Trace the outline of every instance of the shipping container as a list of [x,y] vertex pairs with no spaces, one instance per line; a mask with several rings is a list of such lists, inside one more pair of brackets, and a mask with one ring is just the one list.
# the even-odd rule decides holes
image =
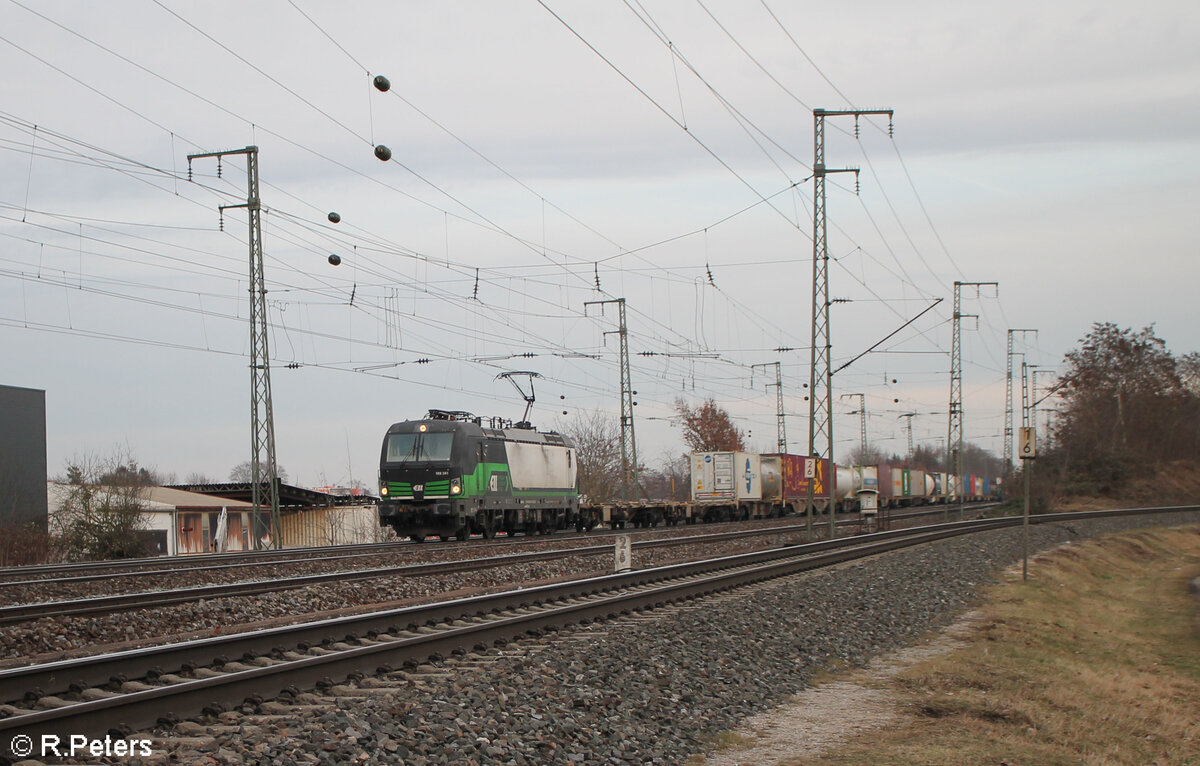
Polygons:
[[782,455],[762,455],[760,461],[760,478],[762,500],[769,502],[784,503],[784,490],[782,472]]
[[931,500],[939,502],[945,498],[946,492],[946,474],[942,472],[930,472],[927,474],[931,488]]
[[890,464],[880,464],[874,467],[877,478],[878,502],[880,508],[885,508],[890,506],[894,495],[893,486],[892,468]]
[[866,490],[880,491],[877,466],[857,466],[839,467],[839,472],[844,472],[845,476],[840,473],[838,486],[840,496],[848,498],[856,498],[859,491]]
[[910,469],[910,480],[911,490],[910,495],[913,500],[914,504],[922,504],[927,501],[931,493],[931,489],[929,476],[924,470],[918,469]]
[[857,501],[857,493],[862,488],[864,478],[862,466],[836,466],[836,473],[840,480],[838,484],[838,501],[842,508],[847,508]]
[[721,451],[717,452],[693,452],[691,458],[691,500],[702,504],[706,502],[719,503],[762,500],[761,457],[752,453]]
[[[773,453],[763,456],[764,460],[768,458],[778,459],[782,483],[782,499],[790,502],[807,500],[808,482],[806,475],[806,467],[811,458],[800,455]],[[829,495],[825,478],[828,472],[828,460],[821,460],[816,467],[817,478],[814,487],[814,499],[827,499]],[[764,497],[768,496],[764,488]]]
[[890,494],[893,500],[901,500],[910,496],[910,474],[909,469],[893,467],[890,472],[891,477]]
[[958,476],[950,473],[945,474],[946,482],[946,489],[945,494],[948,499],[957,500],[959,495],[961,483]]

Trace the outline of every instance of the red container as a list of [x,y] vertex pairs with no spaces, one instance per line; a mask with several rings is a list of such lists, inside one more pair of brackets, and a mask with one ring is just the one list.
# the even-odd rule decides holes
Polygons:
[[818,499],[829,499],[831,487],[834,483],[830,474],[830,462],[826,459],[816,459],[800,455],[772,453],[763,457],[779,457],[780,463],[784,500],[794,501],[807,499],[809,480],[806,476],[806,463],[811,460],[816,461],[816,477],[813,489],[813,498]]

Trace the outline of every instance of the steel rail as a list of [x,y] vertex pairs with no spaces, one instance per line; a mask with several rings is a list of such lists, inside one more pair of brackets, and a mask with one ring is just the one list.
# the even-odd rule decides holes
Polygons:
[[824,551],[939,531],[946,528],[970,531],[1008,524],[1004,519],[962,522],[801,544],[695,562],[683,563],[490,594],[265,629],[23,667],[0,670],[0,702],[20,699],[30,688],[65,689],[70,683],[82,688],[107,684],[115,678],[136,678],[150,667],[202,666],[231,657],[267,654],[286,646],[329,644],[351,636],[379,634],[403,625],[422,625],[462,615],[511,608],[528,603],[561,598],[568,594],[641,584],[689,572],[706,571],[743,563],[759,563],[789,556],[817,554]]
[[[212,564],[201,562],[199,566],[187,566],[188,559],[176,559],[184,564],[155,570],[141,570],[21,580],[0,581],[0,589],[46,585],[78,583],[95,581],[200,572],[213,572],[269,566],[273,567],[292,564],[307,564],[417,552],[420,548],[407,546],[400,550],[376,551],[326,556],[263,561],[259,560]],[[732,539],[793,531],[804,528],[801,524],[788,526],[693,535],[647,540],[634,540],[633,547],[652,547],[682,544],[697,538],[707,541],[720,538]],[[552,543],[555,538],[512,538],[511,544]],[[448,551],[480,547],[481,539],[468,546],[443,547],[437,546],[429,550]],[[596,535],[584,536],[557,537],[558,542],[574,540],[596,540]],[[856,523],[855,519],[838,523]],[[503,546],[508,540],[499,543]]]
[[[37,738],[43,734],[127,732],[151,726],[163,718],[171,719],[281,693],[297,685],[308,686],[334,678],[389,669],[390,664],[486,647],[488,643],[662,605],[750,583],[968,533],[1014,526],[1021,522],[1020,517],[1000,517],[865,535],[638,571],[442,603],[287,628],[296,634],[314,629],[326,644],[338,641],[337,634],[356,620],[360,629],[375,619],[384,631],[397,632],[399,623],[410,619],[407,630],[419,627],[413,618],[425,617],[427,623],[452,620],[447,628],[405,637],[388,637],[365,645],[195,680],[0,719],[0,735],[18,733]],[[1032,523],[1057,523],[1114,516],[1200,510],[1198,505],[1115,511],[1089,511],[1031,517]],[[111,668],[116,655],[55,663],[58,674],[66,676],[70,666],[90,664]],[[248,636],[264,637],[270,630],[255,634],[207,639],[194,645],[234,647]],[[0,671],[0,678],[26,683],[44,667]],[[136,657],[143,667],[159,649],[121,653]],[[524,614],[488,618],[486,612],[525,610]],[[471,625],[454,625],[453,621],[482,620]],[[366,632],[378,638],[382,631]]]
[[[182,571],[204,571],[317,562],[388,555],[422,550],[422,546],[407,540],[381,543],[360,543],[335,546],[313,546],[274,550],[192,554],[120,560],[110,560],[22,566],[0,568],[0,588],[62,582],[81,582],[99,579],[173,574]],[[434,551],[493,544],[519,544],[548,541],[536,536],[520,536],[490,540],[474,539],[464,543],[450,543],[433,546]],[[635,536],[659,529],[638,530],[602,530],[559,537],[559,540],[585,539],[622,534]],[[935,514],[938,510],[922,510],[893,515],[893,519]],[[859,518],[847,518],[837,521],[838,526],[859,524]],[[70,574],[75,572],[91,572],[91,574]],[[33,577],[40,574],[50,575],[46,577]],[[152,569],[142,569],[138,567],[157,567]]]
[[[578,556],[596,556],[608,554],[612,546],[598,545],[535,551],[480,558],[300,575],[283,578],[106,595],[83,598],[0,606],[0,625],[14,624],[47,617],[88,615],[143,608],[150,608],[211,598],[254,595],[303,587],[330,582],[346,582],[392,576],[415,576],[452,573]],[[636,541],[632,544],[635,549],[661,548],[692,544],[704,544],[776,534],[803,532],[803,524],[789,526]],[[57,580],[34,580],[29,584],[43,584],[61,582]],[[128,573],[124,576],[143,576],[145,573]]]
[[[492,557],[310,574],[277,579],[207,585],[31,603],[0,606],[0,626],[20,623],[48,617],[95,615],[137,609],[154,608],[204,599],[258,595],[333,582],[349,582],[393,576],[423,576],[472,571],[497,566],[506,566],[578,556],[603,556],[611,549],[606,545],[528,552]],[[772,534],[798,531],[802,525],[635,541],[634,548],[654,548],[725,541]],[[1074,516],[1068,513],[1047,515],[1062,520]],[[906,516],[915,517],[937,512],[921,511]],[[839,524],[854,524],[859,520],[842,520]],[[1116,512],[1134,512],[1131,508]],[[54,581],[31,581],[44,584]]]
[[[387,665],[477,649],[547,629],[611,617],[705,595],[756,582],[972,532],[1009,525],[1004,519],[979,522],[962,522],[905,534],[879,533],[883,538],[864,542],[861,537],[825,552],[807,551],[801,546],[721,558],[703,563],[671,566],[559,585],[480,598],[477,605],[491,605],[493,611],[526,610],[520,614],[501,616],[471,625],[451,625],[443,629],[244,670],[18,715],[0,720],[0,737],[14,732],[30,736],[82,734],[125,733],[150,727],[161,720],[192,716],[205,709],[224,709],[250,698],[270,698],[294,686],[308,686],[355,674],[372,674]],[[477,611],[453,619],[479,618]]]

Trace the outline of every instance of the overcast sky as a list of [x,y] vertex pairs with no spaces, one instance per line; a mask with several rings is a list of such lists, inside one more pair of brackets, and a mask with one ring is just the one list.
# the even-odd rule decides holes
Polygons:
[[[189,182],[187,154],[258,146],[278,459],[294,484],[373,483],[386,426],[439,407],[519,419],[525,404],[499,372],[538,372],[534,424],[561,428],[585,411],[619,412],[617,307],[587,303],[626,298],[639,453],[651,466],[684,447],[670,420],[674,400],[714,398],[732,413],[757,451],[776,447],[774,369],[753,366],[781,362],[789,452],[806,451],[811,300],[813,109],[894,109],[895,118],[827,119],[826,166],[860,171],[829,176],[828,209],[831,294],[834,367],[853,359],[941,298],[941,304],[836,376],[835,458],[858,444],[857,392],[865,395],[870,441],[888,452],[905,452],[904,412],[919,443],[939,447],[947,435],[953,282],[999,282],[962,290],[965,438],[1001,455],[1007,328],[1038,328],[1016,342],[1026,361],[1052,371],[1097,321],[1155,329],[1176,355],[1200,349],[1196,219],[1200,174],[1200,6],[1188,2],[804,3],[776,1],[470,2],[15,2],[0,0],[0,338],[6,362],[0,383],[46,390],[49,470],[126,445],[140,463],[184,479],[195,472],[220,481],[250,455],[247,217],[236,208],[248,195],[243,158],[195,160]],[[370,86],[380,73],[392,82],[387,94]],[[390,147],[392,162],[375,159],[374,145]]]

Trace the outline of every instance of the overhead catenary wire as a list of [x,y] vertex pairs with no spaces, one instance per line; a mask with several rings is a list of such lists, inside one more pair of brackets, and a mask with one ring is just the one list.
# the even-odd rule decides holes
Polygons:
[[[538,279],[532,266],[515,263],[498,264],[482,269],[485,293],[493,293],[519,283],[506,281],[498,275],[507,273],[520,275],[528,289],[521,296],[521,286],[508,294],[512,297],[507,306],[503,300],[491,304],[491,314],[473,313],[469,316],[486,317],[488,322],[495,320],[503,313],[511,314],[515,319],[505,327],[522,328],[522,338],[532,340],[536,333],[524,334],[533,325],[525,325],[516,315],[534,317],[540,305],[548,308],[543,317],[555,322],[571,320],[572,295],[580,294],[564,288],[561,283],[568,270],[581,274],[583,279],[575,281],[592,290],[594,280],[600,276],[596,263],[608,263],[613,271],[605,270],[605,286],[615,290],[616,279],[644,279],[652,274],[659,278],[656,283],[659,287],[680,286],[690,281],[689,273],[695,273],[695,266],[663,268],[652,261],[643,269],[622,256],[634,251],[646,252],[655,245],[645,245],[612,255],[606,253],[597,258],[595,253],[584,254],[567,247],[549,260],[560,263],[548,264],[553,269],[559,269],[558,273],[544,272],[544,280]],[[431,296],[447,305],[462,307],[460,300],[477,297],[473,294],[472,285],[477,285],[478,264],[465,261],[452,264],[447,258],[439,262],[419,252],[419,247],[395,248],[394,244],[381,239],[373,242],[376,252],[370,246],[355,250],[353,261],[364,269],[356,283],[358,292],[352,306],[357,312],[360,301],[371,319],[372,325],[364,325],[369,332],[376,320],[381,319],[382,305],[370,294],[381,289],[408,265],[398,263],[394,256],[401,253],[406,263],[421,261],[430,272],[426,287],[437,286]],[[296,214],[279,207],[270,213],[270,221],[281,248],[278,254],[268,251],[268,256],[273,258],[281,256],[275,265],[293,270],[304,261],[296,256],[306,253],[323,256],[322,250],[336,250],[342,247],[351,248],[367,240],[368,235],[348,237],[344,235],[349,226],[344,226],[340,232],[329,232],[314,222],[314,217]],[[739,340],[747,340],[744,349],[764,347],[757,335],[760,330],[768,334],[783,328],[769,326],[761,320],[767,315],[749,302],[744,294],[731,291],[723,280],[719,280],[720,287],[713,285],[719,295],[709,295],[710,304],[744,322]],[[281,273],[281,283],[274,293],[290,301],[293,294],[299,304],[314,307],[337,304],[337,293],[343,290],[342,279],[316,274],[318,280],[324,280],[324,285],[301,283]],[[639,328],[631,328],[633,332],[640,334],[648,348],[664,340],[682,344],[692,339],[667,333],[659,321],[669,323],[671,314],[667,313],[665,318],[658,315],[651,316],[652,321]],[[875,291],[869,300],[891,307],[895,304],[894,291],[880,290],[875,283]],[[572,217],[560,209],[550,200],[534,191],[535,186],[526,184],[529,191],[548,207],[558,210],[565,216]],[[350,283],[346,282],[341,296],[344,303],[355,292]],[[179,176],[169,172],[161,177],[164,184],[171,187]],[[729,344],[714,338],[709,341],[714,348],[729,349]],[[357,64],[362,64],[349,47],[341,51]],[[753,338],[746,337],[746,327],[759,324]],[[600,230],[574,220],[597,236],[604,237]],[[787,191],[794,190],[799,180],[780,192],[771,193],[772,198]],[[798,221],[803,219],[794,213],[789,213],[785,220]],[[88,222],[86,216],[77,216],[84,224],[95,223],[105,225],[103,221]],[[544,234],[536,249],[541,250],[547,246]],[[444,207],[438,207],[444,216],[456,215]],[[750,207],[760,207],[767,203],[759,198]],[[690,235],[679,235],[663,242],[678,241]],[[613,238],[607,241],[618,251],[622,249]],[[679,369],[683,366],[663,360],[670,368]],[[519,239],[526,246],[530,245],[529,236]],[[863,276],[864,287],[871,284],[872,279]],[[495,221],[513,231],[502,218]],[[473,145],[464,139],[463,145],[473,151]],[[578,259],[578,265],[568,262],[568,256]],[[349,124],[341,115],[333,113],[334,117]],[[293,7],[307,18],[312,19],[292,3]],[[514,175],[510,174],[515,183],[524,184]],[[784,340],[777,342],[787,345],[798,345]],[[682,60],[671,52],[672,61]],[[469,279],[462,275],[464,270],[469,270]],[[318,303],[318,296],[330,303]],[[714,259],[711,264],[716,267],[720,260]],[[914,284],[918,292],[923,292],[919,284]],[[302,90],[297,89],[301,96],[308,96]],[[83,230],[83,236],[89,236],[89,231]],[[461,220],[469,220],[474,216],[466,216]],[[496,163],[498,171],[504,164]],[[336,46],[337,41],[326,35]],[[861,261],[869,268],[874,269],[865,261]],[[476,152],[485,162],[489,160]],[[546,290],[539,289],[539,285],[545,285]],[[474,225],[479,225],[479,221],[470,221]],[[288,288],[285,283],[295,283]],[[130,168],[129,172],[141,172]],[[553,248],[545,252],[554,253]]]

